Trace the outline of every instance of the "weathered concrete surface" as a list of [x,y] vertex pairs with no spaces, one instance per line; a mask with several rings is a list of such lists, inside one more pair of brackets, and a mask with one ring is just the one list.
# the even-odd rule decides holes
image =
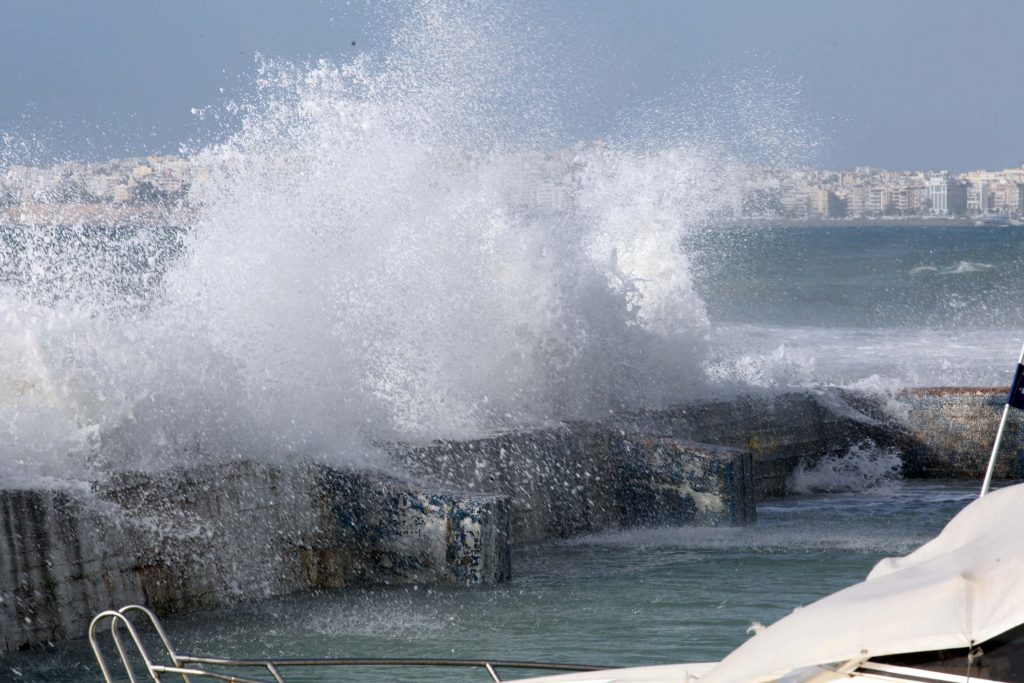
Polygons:
[[93,614],[112,606],[139,602],[165,614],[200,610],[241,598],[281,594],[304,588],[330,588],[369,583],[478,583],[505,580],[510,572],[510,508],[502,496],[430,492],[379,474],[340,471],[314,466],[281,468],[247,462],[194,470],[166,472],[158,476],[123,474],[97,488],[95,493],[64,491],[0,491],[0,652],[83,635]]
[[439,441],[428,444],[394,444],[388,449],[396,465],[414,476],[443,486],[475,491],[491,491],[509,496],[513,513],[513,535],[517,543],[568,537],[606,529],[640,525],[693,524],[747,524],[755,522],[752,456],[746,451],[665,438],[651,438],[581,423],[527,433],[513,433],[467,441]]
[[[898,398],[907,410],[898,420],[912,438],[904,450],[904,476],[930,478],[980,478],[984,476],[1007,395],[1006,388],[931,388],[904,391]],[[1011,409],[993,476],[998,479],[1024,478],[1024,412]]]
[[748,451],[752,454],[756,493],[758,500],[786,495],[786,481],[801,462],[812,465],[822,457],[846,453],[852,446],[869,441],[880,447],[903,448],[909,436],[883,412],[880,402],[871,398],[836,390],[824,392],[807,392],[739,397],[734,399],[702,401],[661,411],[648,411],[620,418],[619,425],[630,432],[715,444]]
[[641,526],[675,524],[750,524],[756,521],[754,462],[750,453],[744,450],[661,437],[623,437],[621,446],[624,452],[621,464],[623,486],[620,491],[620,506],[623,526]]
[[397,468],[416,478],[432,482],[437,486],[498,493],[509,496],[513,510],[513,537],[517,543],[571,536],[620,525],[618,493],[620,485],[615,440],[610,432],[603,430],[574,429],[564,426],[535,432],[501,434],[488,438],[460,441],[437,441],[426,444],[392,444],[387,449]]
[[321,588],[388,583],[455,583],[464,585],[505,581],[511,577],[511,509],[507,498],[485,493],[465,493],[453,494],[385,478],[322,468],[318,473],[320,497],[318,509],[320,534],[314,542],[300,549],[305,586]]

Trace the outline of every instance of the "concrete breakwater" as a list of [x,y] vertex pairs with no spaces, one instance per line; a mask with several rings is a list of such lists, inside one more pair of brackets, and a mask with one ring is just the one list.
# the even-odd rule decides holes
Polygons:
[[[1007,395],[1006,388],[928,388],[906,391],[897,398],[906,410],[899,418],[899,425],[908,432],[902,449],[904,476],[920,478],[982,478],[986,470]],[[1011,408],[994,472],[995,479],[1024,479],[1024,412]]]
[[408,469],[413,476],[345,470],[318,465],[277,466],[244,461],[154,474],[122,472],[86,491],[48,490],[0,490],[0,653],[84,635],[92,615],[117,604],[144,603],[162,614],[187,613],[248,598],[357,585],[501,582],[511,575],[511,539],[534,540],[639,524],[751,523],[754,515],[751,455],[740,450],[566,427],[467,442],[388,446],[397,470]]
[[[244,598],[357,585],[433,583],[472,584],[504,581],[511,575],[511,543],[573,536],[613,528],[675,524],[749,524],[756,520],[756,499],[785,494],[785,481],[799,463],[841,453],[866,440],[901,451],[908,476],[973,476],[986,456],[1001,400],[990,390],[911,391],[899,398],[895,412],[876,399],[839,392],[796,393],[700,402],[667,410],[624,415],[604,425],[573,423],[531,432],[500,434],[474,440],[384,445],[393,473],[343,470],[319,465],[280,466],[243,461],[153,474],[121,472],[86,490],[0,490],[0,653],[83,635],[92,614],[115,605],[141,601],[163,614],[196,611]],[[1021,453],[1018,422],[1007,436],[1007,452]],[[999,469],[999,476],[1018,475],[1017,455]]]
[[84,635],[92,615],[117,604],[143,603],[164,614],[193,612],[243,598],[282,594],[302,588],[321,589],[374,583],[495,582],[509,577],[509,505],[502,496],[456,494],[425,490],[390,477],[314,466],[280,467],[244,462],[150,475],[131,473],[115,476],[92,491],[12,490],[0,492],[0,652]]
[[753,459],[749,451],[673,438],[651,436],[577,423],[535,432],[504,434],[478,440],[391,445],[391,459],[412,476],[445,488],[494,492],[507,497],[513,509],[511,535],[518,543],[568,537],[607,529],[647,525],[688,524],[747,524],[755,522]]
[[750,453],[754,467],[755,495],[758,500],[786,495],[788,478],[799,464],[813,465],[821,457],[843,455],[854,445],[869,442],[883,448],[906,449],[909,435],[879,398],[835,390],[826,391],[744,396],[730,399],[702,401],[658,411],[651,411],[620,417],[617,422],[620,429],[665,437],[693,440],[739,449]]

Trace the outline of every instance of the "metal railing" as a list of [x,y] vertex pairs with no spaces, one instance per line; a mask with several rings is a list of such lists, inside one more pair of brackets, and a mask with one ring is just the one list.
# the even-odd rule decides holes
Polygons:
[[[501,683],[498,669],[515,669],[541,671],[580,672],[603,670],[610,667],[570,664],[517,661],[417,658],[295,658],[273,659],[237,659],[182,655],[175,651],[160,621],[150,609],[140,605],[129,605],[117,610],[105,611],[97,615],[90,624],[88,637],[105,683],[114,683],[107,660],[100,647],[99,638],[100,629],[109,622],[111,639],[130,683],[139,683],[136,669],[131,660],[133,655],[139,660],[153,683],[162,683],[161,674],[180,676],[184,683],[192,683],[190,677],[216,680],[228,683],[287,683],[281,670],[293,667],[388,666],[443,667],[475,667],[484,669],[494,683]],[[143,615],[156,632],[165,651],[164,655],[169,663],[157,664],[150,656],[131,618],[136,615]],[[205,667],[229,669],[263,668],[273,680],[252,678],[210,669]],[[121,633],[122,628],[127,632],[134,651],[128,648]]]

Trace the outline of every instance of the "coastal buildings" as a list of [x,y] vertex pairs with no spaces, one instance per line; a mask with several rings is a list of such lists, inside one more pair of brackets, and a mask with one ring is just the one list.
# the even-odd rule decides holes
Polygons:
[[846,205],[842,198],[832,190],[828,189],[817,189],[812,196],[813,203],[811,209],[814,214],[827,218],[838,218],[844,216],[846,211]]
[[[692,183],[702,194],[715,193],[722,218],[802,220],[877,218],[1024,219],[1024,166],[996,171],[980,170],[957,174],[942,170],[890,170],[864,166],[842,170],[761,168],[724,162],[708,165]],[[0,167],[0,210],[38,212],[41,207],[68,206],[89,207],[83,212],[92,215],[112,206],[122,212],[131,208],[185,206],[202,202],[218,170],[191,159],[167,155],[126,158],[91,164],[68,162],[47,167],[19,166]],[[508,200],[514,206],[548,212],[564,211],[572,208],[579,191],[587,185],[587,159],[598,158],[607,151],[602,142],[588,142],[549,152],[523,152],[507,157]],[[234,167],[239,160],[225,159],[219,162],[226,170]],[[671,154],[659,161],[672,164]]]
[[68,162],[44,168],[14,165],[0,171],[0,205],[59,203],[150,203],[161,200],[182,199],[187,192],[192,181],[193,169],[189,160],[174,156],[151,156],[115,160],[93,164]]
[[929,179],[928,192],[929,205],[928,210],[932,215],[949,216],[965,215],[968,207],[967,200],[967,184],[957,179],[951,178],[944,173]]
[[[1018,218],[1024,216],[1024,166],[1000,171],[977,171],[955,175],[945,171],[896,171],[863,167],[840,171],[794,171],[772,189],[763,181],[754,180],[747,185],[745,206],[768,207],[768,211],[745,213],[744,217],[761,217],[766,213],[773,217],[807,220],[808,219],[930,217],[959,218]],[[778,172],[763,172],[767,176],[778,177]]]

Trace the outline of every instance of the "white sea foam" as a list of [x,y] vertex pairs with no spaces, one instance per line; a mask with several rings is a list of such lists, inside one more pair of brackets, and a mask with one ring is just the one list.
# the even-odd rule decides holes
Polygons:
[[801,463],[788,479],[787,487],[791,492],[800,494],[821,493],[854,492],[888,487],[899,479],[902,463],[900,454],[893,449],[879,449],[873,442],[867,441],[849,448],[845,454],[827,456],[820,459],[811,466]]
[[995,270],[995,266],[991,264],[961,260],[957,263],[942,267],[927,265],[923,265],[915,267],[908,272],[913,275],[933,274],[941,276],[970,274]]
[[757,387],[761,388],[796,387],[805,386],[818,383],[815,357],[807,352],[792,348],[785,343],[781,343],[775,348],[767,352],[748,351],[733,355],[721,360],[709,360],[704,362],[704,369],[708,380],[714,384],[730,387]]
[[985,263],[965,261],[961,261],[954,265],[939,272],[942,275],[956,275],[990,271],[995,269],[994,265]]
[[745,382],[778,389],[799,388],[829,384],[875,394],[889,400],[906,387],[925,386],[996,386],[1008,382],[1006,358],[1013,358],[1020,345],[1012,331],[972,327],[959,329],[795,327],[745,324],[720,324],[712,326],[708,357],[705,364],[710,380],[721,386],[742,386]]

